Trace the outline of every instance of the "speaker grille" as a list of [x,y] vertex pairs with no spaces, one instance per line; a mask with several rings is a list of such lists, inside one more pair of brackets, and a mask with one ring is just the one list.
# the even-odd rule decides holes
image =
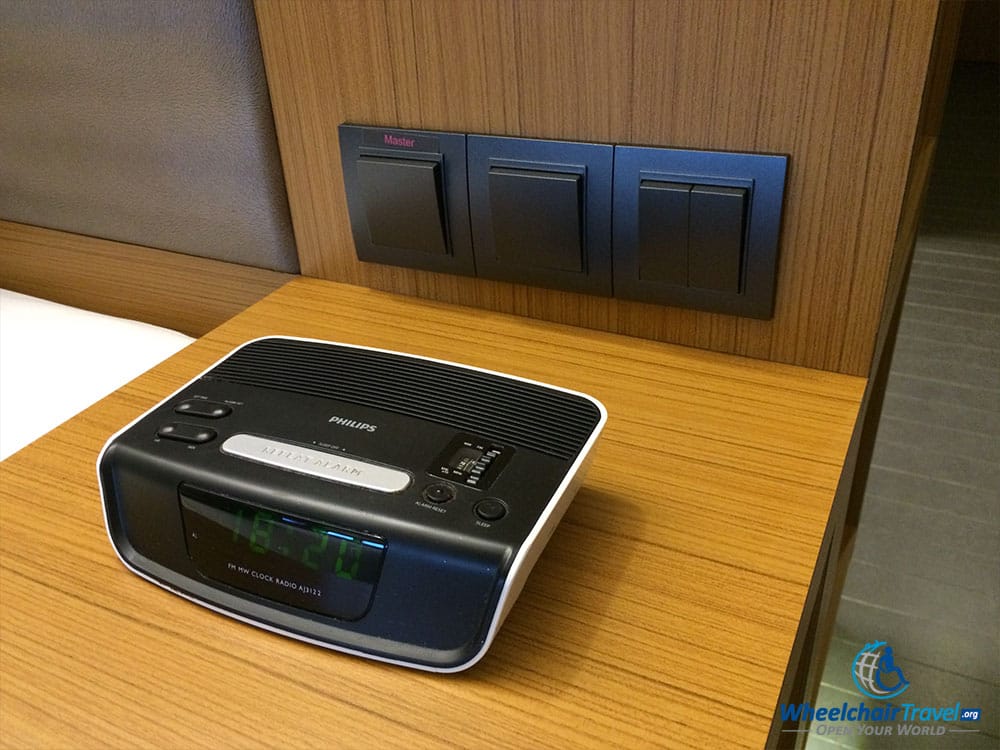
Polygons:
[[261,340],[243,347],[206,374],[204,378],[340,400],[439,423],[516,446],[527,447],[565,460],[576,456],[599,421],[600,411],[590,400],[564,392],[508,378],[421,359],[318,342],[274,338]]

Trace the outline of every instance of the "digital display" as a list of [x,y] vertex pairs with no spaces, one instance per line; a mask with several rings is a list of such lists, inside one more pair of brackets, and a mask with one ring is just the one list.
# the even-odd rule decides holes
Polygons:
[[204,576],[272,600],[339,619],[357,620],[368,610],[378,580],[385,548],[384,541],[374,536],[314,522],[218,496],[192,487],[181,486],[180,499],[189,556]]

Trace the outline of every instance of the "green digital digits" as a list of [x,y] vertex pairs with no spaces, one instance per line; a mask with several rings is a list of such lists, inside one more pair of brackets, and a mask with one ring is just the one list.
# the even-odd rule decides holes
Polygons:
[[270,549],[271,535],[274,521],[272,515],[264,511],[258,511],[254,516],[251,534],[249,540],[250,547],[252,551],[258,554],[264,554]]
[[236,520],[233,526],[233,531],[231,539],[232,542],[237,542],[240,537],[240,530],[243,520],[244,508],[240,507],[236,514]]
[[305,547],[301,556],[301,562],[312,570],[318,570],[320,565],[319,559],[328,544],[329,536],[319,529],[312,529],[313,534],[318,535],[319,540]]
[[[305,524],[292,526],[290,521],[280,518],[268,511],[240,508],[231,515],[232,543],[242,543],[242,539],[248,541],[250,550],[259,556],[273,551],[290,562],[295,560],[312,571],[329,571],[331,551],[330,532],[321,527],[306,527]],[[358,578],[364,549],[357,541],[350,539],[340,539],[332,572],[338,578],[353,581]],[[245,536],[246,532],[249,525],[249,537]]]
[[[359,546],[355,544],[350,544],[345,540],[340,543],[337,559],[335,565],[335,573],[338,577],[350,580],[354,580],[358,573],[360,564],[361,550]],[[353,557],[353,562],[350,567],[345,569],[345,557]]]

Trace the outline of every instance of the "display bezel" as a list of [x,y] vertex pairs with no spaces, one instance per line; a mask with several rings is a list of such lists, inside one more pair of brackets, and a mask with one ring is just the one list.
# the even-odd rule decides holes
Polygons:
[[[188,557],[200,575],[216,584],[223,584],[273,603],[345,621],[359,620],[369,611],[378,584],[387,546],[385,539],[376,535],[304,517],[200,488],[182,484],[179,488],[178,499]],[[278,537],[271,549],[272,536]]]

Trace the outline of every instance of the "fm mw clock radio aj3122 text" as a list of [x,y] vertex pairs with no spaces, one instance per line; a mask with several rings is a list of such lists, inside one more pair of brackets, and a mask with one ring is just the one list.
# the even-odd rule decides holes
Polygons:
[[111,438],[100,453],[98,471],[109,538],[126,568],[168,590],[238,620],[333,649],[433,671],[457,671],[473,665],[486,652],[542,550],[578,488],[588,458],[607,417],[603,406],[590,396],[522,379],[447,362],[386,351],[310,340],[270,337],[245,344]]

